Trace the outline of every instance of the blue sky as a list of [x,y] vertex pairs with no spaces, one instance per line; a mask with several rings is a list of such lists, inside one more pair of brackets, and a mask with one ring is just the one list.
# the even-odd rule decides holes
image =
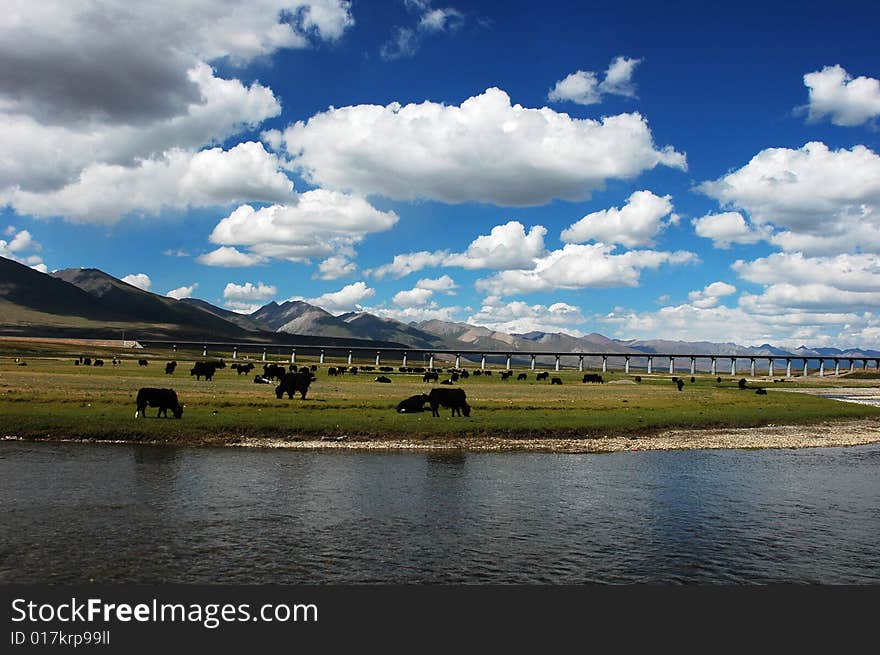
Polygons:
[[734,7],[710,7],[703,3],[472,2],[297,0],[155,2],[144,8],[122,0],[24,3],[0,20],[0,253],[39,268],[96,267],[160,294],[190,295],[243,312],[272,300],[307,299],[336,313],[360,309],[406,321],[432,318],[466,321],[508,331],[598,332],[614,337],[876,347],[880,335],[880,186],[880,67],[874,35],[880,12],[872,2],[835,5],[739,3]]

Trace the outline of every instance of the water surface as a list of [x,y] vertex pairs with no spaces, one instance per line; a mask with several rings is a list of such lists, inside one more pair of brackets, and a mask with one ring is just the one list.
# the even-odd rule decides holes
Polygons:
[[649,451],[609,454],[559,455],[540,453],[462,454],[319,452],[0,442],[0,582],[346,583],[880,583],[880,445],[792,450]]

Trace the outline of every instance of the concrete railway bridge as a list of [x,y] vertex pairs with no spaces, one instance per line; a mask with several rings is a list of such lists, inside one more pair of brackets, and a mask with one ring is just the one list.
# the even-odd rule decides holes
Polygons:
[[[843,356],[765,355],[712,354],[700,353],[637,353],[550,351],[505,351],[387,347],[305,344],[148,340],[138,341],[145,347],[168,347],[173,353],[180,347],[191,349],[202,348],[202,355],[226,353],[235,361],[240,353],[249,352],[259,353],[265,362],[270,352],[290,358],[291,364],[296,362],[297,354],[314,357],[323,365],[326,357],[343,358],[350,367],[356,359],[374,361],[376,366],[394,361],[405,367],[413,360],[424,362],[427,367],[434,368],[436,358],[442,355],[454,362],[455,368],[461,368],[462,358],[478,361],[481,369],[487,368],[487,357],[504,361],[507,369],[512,369],[513,358],[528,358],[528,368],[534,371],[538,357],[551,359],[553,370],[561,370],[563,357],[580,371],[584,370],[586,357],[600,362],[601,372],[609,372],[609,360],[615,360],[627,375],[632,368],[651,374],[667,368],[655,366],[656,359],[668,366],[668,373],[689,370],[691,375],[696,375],[698,360],[709,363],[708,371],[714,376],[722,370],[734,376],[747,370],[755,378],[758,362],[767,361],[767,376],[774,377],[778,363],[780,375],[784,364],[785,376],[791,378],[794,369],[806,377],[811,370],[810,363],[820,377],[829,374],[840,375],[842,370],[853,372],[859,361],[866,370],[872,362],[875,369],[880,370],[880,358]],[[741,361],[748,366],[737,367]],[[676,368],[676,360],[683,365]]]

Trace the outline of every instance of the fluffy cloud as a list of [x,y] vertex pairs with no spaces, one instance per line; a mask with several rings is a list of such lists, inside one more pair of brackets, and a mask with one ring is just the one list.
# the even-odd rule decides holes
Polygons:
[[317,297],[306,299],[308,303],[318,306],[335,315],[353,311],[361,311],[363,301],[375,295],[375,290],[367,286],[364,282],[360,281],[346,286],[338,291],[326,293]]
[[766,285],[785,283],[798,285],[827,284],[843,291],[866,292],[880,291],[880,264],[876,256],[867,254],[846,254],[824,257],[808,257],[800,253],[775,253],[766,257],[747,262],[742,260],[736,261],[732,267],[740,277],[750,282]]
[[34,253],[41,251],[42,247],[32,236],[28,230],[20,230],[10,225],[4,231],[4,235],[12,238],[8,240],[0,239],[0,257],[11,259],[45,273],[48,269],[41,258]]
[[488,235],[482,235],[476,238],[463,253],[454,253],[445,258],[443,264],[449,266],[458,266],[469,269],[513,269],[530,268],[534,266],[534,260],[545,253],[544,237],[548,230],[540,225],[533,226],[527,233],[524,226],[515,220],[505,224],[493,227]]
[[451,7],[443,8],[433,8],[430,0],[406,0],[405,4],[408,9],[416,14],[416,23],[409,26],[398,26],[394,28],[392,37],[380,47],[380,58],[389,61],[411,57],[418,51],[424,38],[430,35],[457,30],[464,23],[464,15],[459,11]]
[[245,301],[268,300],[277,294],[277,288],[273,285],[267,285],[260,281],[255,285],[250,282],[240,285],[230,282],[225,286],[223,294],[224,300]]
[[585,318],[579,308],[565,303],[557,303],[547,306],[539,304],[528,304],[522,301],[506,301],[497,296],[489,296],[484,300],[480,310],[467,318],[466,322],[484,326],[492,330],[510,333],[525,333],[533,331],[550,332],[564,331],[575,336],[582,336],[584,333],[571,327],[585,322]]
[[746,165],[717,180],[701,184],[699,189],[728,207],[745,210],[753,223],[759,226],[774,226],[777,230],[770,238],[773,243],[786,250],[799,250],[809,254],[853,251],[880,252],[880,157],[865,146],[856,146],[851,149],[830,150],[824,143],[811,142],[799,149],[774,148],[761,151]]
[[429,305],[436,307],[436,303],[432,299],[435,292],[443,292],[449,295],[454,295],[454,289],[458,288],[453,279],[447,275],[443,275],[435,279],[428,278],[420,279],[412,289],[401,291],[394,295],[392,299],[393,304],[399,307],[423,307]]
[[673,209],[670,196],[659,197],[649,191],[637,191],[632,194],[622,208],[615,207],[588,214],[561,233],[561,241],[568,243],[579,243],[590,240],[620,244],[630,248],[638,246],[653,244],[653,239],[659,231],[678,218],[674,215],[664,223],[663,218],[669,216]]
[[[268,86],[217,77],[208,62],[221,58],[238,65],[283,48],[302,48],[318,41],[334,41],[352,22],[347,0],[258,0],[254,2],[193,0],[134,3],[118,0],[79,3],[51,0],[38,3],[17,3],[0,26],[0,126],[0,202],[9,203],[17,212],[51,216],[72,212],[73,220],[109,222],[125,212],[154,213],[164,205],[177,208],[229,202],[230,194],[201,186],[206,173],[198,170],[199,159],[212,159],[198,150],[215,145],[280,113],[280,104]],[[267,194],[277,201],[286,181],[274,168],[267,178],[262,169],[237,165],[238,184],[222,180],[237,201],[267,201]],[[99,198],[95,187],[111,190],[106,201]],[[214,170],[230,162],[205,161]],[[196,176],[174,185],[174,177]],[[196,168],[187,171],[187,160]]]
[[548,100],[555,102],[570,101],[583,106],[600,103],[604,94],[610,94],[635,97],[635,86],[631,79],[635,68],[642,60],[618,56],[611,63],[605,74],[604,80],[600,83],[596,72],[578,70],[557,82],[552,90],[548,94]]
[[873,78],[861,76],[854,79],[839,65],[825,67],[821,70],[804,75],[804,84],[809,88],[809,102],[808,106],[809,120],[816,121],[828,116],[833,124],[841,126],[852,126],[864,124],[880,116],[880,80]]
[[265,301],[276,295],[277,287],[259,282],[255,285],[249,281],[242,285],[228,283],[224,289],[223,295],[226,307],[238,313],[250,314],[260,308]]
[[254,254],[243,253],[235,248],[224,246],[197,257],[196,261],[202,264],[210,266],[227,267],[247,267],[267,262],[265,258]]
[[601,94],[599,90],[599,82],[595,72],[579,70],[570,74],[561,80],[557,81],[554,87],[548,94],[548,100],[552,102],[570,101],[577,104],[586,105],[597,104],[601,102]]
[[344,255],[334,255],[320,262],[318,272],[314,277],[324,280],[330,280],[351,275],[357,271],[357,266]]
[[432,320],[438,320],[452,322],[460,320],[461,313],[470,309],[457,306],[441,306],[434,302],[425,305],[409,307],[367,307],[363,310],[380,317],[394,319],[405,323]]
[[717,306],[720,298],[726,296],[730,295],[736,292],[736,287],[725,282],[717,281],[706,286],[704,289],[690,292],[688,297],[694,307],[701,308],[708,308]]
[[490,277],[477,280],[476,287],[493,295],[506,296],[518,293],[527,293],[565,289],[632,287],[638,286],[641,269],[655,269],[664,264],[675,265],[698,262],[696,254],[686,251],[667,252],[648,250],[633,250],[620,254],[612,254],[616,246],[600,243],[595,244],[566,244],[563,249],[552,251],[546,256],[537,260],[533,270],[507,270]]
[[19,212],[41,217],[60,216],[77,223],[112,223],[131,213],[156,215],[167,209],[223,205],[250,200],[269,202],[293,198],[293,183],[279,170],[280,162],[276,156],[265,151],[259,142],[244,142],[228,150],[215,148],[195,153],[179,150],[168,151],[161,158],[144,160],[132,167],[113,164],[94,164],[84,169],[78,180],[57,190],[44,192],[12,191],[10,204]]
[[423,306],[427,304],[432,297],[434,292],[430,289],[414,288],[413,289],[401,291],[395,294],[392,299],[393,304],[403,307]]
[[284,259],[303,263],[313,257],[329,257],[333,255],[352,256],[354,245],[361,242],[368,234],[389,229],[397,223],[399,217],[393,212],[381,212],[361,198],[322,189],[316,189],[299,195],[295,204],[275,205],[258,209],[245,205],[239,207],[216,225],[209,238],[211,242],[224,246],[245,246],[261,261],[265,258]]
[[452,278],[448,275],[445,274],[435,279],[427,278],[419,279],[414,288],[443,292],[449,295],[454,295],[454,290],[458,288],[458,286]]
[[189,286],[183,286],[170,290],[166,294],[166,296],[174,299],[179,300],[187,298],[191,298],[193,294],[198,287],[198,283],[194,283]]
[[133,3],[126,0],[103,0],[86,3],[49,0],[37,3],[23,2],[6,8],[6,19],[0,27],[0,59],[6,62],[0,75],[3,99],[13,112],[33,115],[46,124],[97,119],[103,122],[142,123],[178,115],[181,107],[200,100],[199,90],[186,74],[196,65],[226,56],[241,63],[282,48],[304,48],[313,40],[336,40],[352,22],[348,3],[336,0],[232,0],[221,3],[205,0],[159,0],[147,3]]
[[794,348],[806,343],[814,346],[861,347],[874,342],[863,338],[880,326],[880,317],[875,313],[860,314],[849,312],[819,312],[799,311],[760,313],[739,306],[731,307],[720,305],[709,308],[699,308],[690,303],[660,308],[651,312],[640,312],[620,308],[606,315],[593,317],[610,335],[624,339],[636,338],[723,342],[733,342],[743,345],[760,345],[766,343]]
[[126,283],[145,291],[149,291],[152,285],[152,281],[148,275],[143,273],[139,273],[137,274],[131,274],[124,276],[121,280]]
[[488,235],[481,235],[471,242],[466,250],[460,253],[451,253],[446,250],[431,252],[425,251],[396,255],[391,262],[365,272],[378,279],[388,276],[398,278],[429,267],[444,266],[454,266],[469,269],[487,269],[491,270],[533,268],[536,259],[546,253],[544,238],[547,232],[546,228],[540,225],[534,226],[527,231],[523,225],[515,220],[502,225],[494,226]]
[[455,107],[428,101],[419,104],[361,105],[330,109],[287,127],[283,139],[294,164],[312,184],[362,194],[379,194],[398,199],[428,198],[450,203],[477,201],[509,206],[541,205],[555,198],[582,200],[610,179],[630,179],[658,165],[686,169],[685,156],[669,147],[657,150],[645,118],[635,113],[606,117],[600,120],[576,119],[548,108],[532,109],[512,104],[508,95],[493,87]]
[[728,249],[733,243],[742,244],[754,243],[763,239],[768,239],[770,235],[767,229],[757,229],[746,221],[739,212],[723,212],[725,213],[704,216],[691,221],[697,235],[706,238],[712,239],[714,248]]

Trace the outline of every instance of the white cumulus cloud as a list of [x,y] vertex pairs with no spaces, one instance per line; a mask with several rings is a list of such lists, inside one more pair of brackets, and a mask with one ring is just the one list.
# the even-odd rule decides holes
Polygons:
[[840,126],[854,126],[864,124],[880,116],[880,80],[863,76],[853,78],[842,66],[834,65],[804,75],[804,83],[809,89],[808,117],[813,122],[828,116],[833,124]]
[[770,240],[784,250],[818,254],[860,251],[880,253],[880,157],[865,146],[857,145],[850,149],[832,150],[822,142],[811,142],[799,149],[773,148],[761,151],[746,165],[714,181],[705,182],[697,188],[727,207],[744,210],[754,225],[775,229]]
[[[362,280],[348,285],[337,291],[323,294],[306,300],[309,304],[318,306],[335,315],[353,311],[361,311],[363,302],[375,295],[375,290],[367,286]],[[293,298],[297,300],[302,298]]]
[[568,243],[580,243],[590,240],[620,244],[630,248],[638,246],[651,245],[658,232],[674,221],[678,217],[672,217],[664,223],[663,219],[671,214],[673,207],[670,196],[658,196],[649,191],[635,191],[628,199],[626,204],[621,208],[614,207],[588,214],[561,233],[561,241]]
[[636,92],[632,77],[635,67],[643,60],[618,56],[611,63],[605,73],[604,79],[600,82],[595,72],[579,70],[558,81],[548,94],[548,100],[555,102],[568,101],[583,105],[599,104],[602,100],[604,94],[620,95],[628,97],[634,97]]
[[477,281],[476,287],[493,295],[500,296],[567,289],[633,287],[638,286],[641,271],[645,269],[655,269],[664,264],[673,265],[695,263],[700,260],[694,253],[686,251],[669,252],[649,250],[632,250],[619,254],[614,253],[615,245],[599,244],[567,244],[561,249],[553,251],[537,260],[533,270],[507,270]]
[[770,231],[766,229],[757,229],[746,221],[744,217],[738,212],[725,212],[718,214],[706,215],[691,221],[697,235],[712,240],[714,248],[727,249],[733,244],[745,244],[754,243],[764,239],[769,239]]
[[548,306],[540,304],[529,304],[523,301],[507,301],[498,296],[487,296],[483,302],[480,310],[468,317],[466,322],[483,326],[493,330],[509,333],[527,333],[532,331],[549,332],[563,332],[575,336],[581,336],[585,333],[574,327],[585,322],[585,318],[579,308],[566,303],[555,303]]
[[475,201],[507,206],[541,205],[557,198],[580,201],[612,179],[631,179],[659,165],[686,169],[685,156],[668,146],[658,150],[644,117],[634,112],[595,120],[574,118],[548,108],[532,109],[512,104],[506,92],[492,87],[454,107],[428,101],[418,104],[361,105],[330,109],[293,124],[284,131],[284,142],[293,164],[312,184],[362,195],[378,194],[397,199],[429,198],[449,203]]
[[247,267],[267,262],[265,258],[254,254],[244,253],[233,247],[224,246],[199,256],[195,260],[203,265],[222,267]]
[[194,283],[189,286],[183,286],[170,290],[166,294],[166,296],[174,299],[179,300],[187,298],[191,298],[193,294],[198,287],[198,283]]
[[[304,262],[314,257],[328,258],[337,255],[352,256],[355,246],[371,233],[388,230],[398,222],[398,216],[392,211],[379,211],[362,198],[323,189],[317,189],[298,195],[296,203],[257,208],[243,204],[216,225],[209,238],[211,242],[227,247],[245,247],[261,261],[267,258]],[[340,259],[324,267],[328,273],[334,264],[338,267]]]
[[720,298],[730,295],[736,292],[736,287],[727,283],[721,281],[717,281],[708,285],[702,290],[691,291],[688,295],[688,298],[695,308],[709,308],[718,305]]
[[139,273],[137,274],[131,274],[124,276],[121,280],[126,283],[145,291],[149,291],[152,285],[152,281],[148,275],[143,273]]

